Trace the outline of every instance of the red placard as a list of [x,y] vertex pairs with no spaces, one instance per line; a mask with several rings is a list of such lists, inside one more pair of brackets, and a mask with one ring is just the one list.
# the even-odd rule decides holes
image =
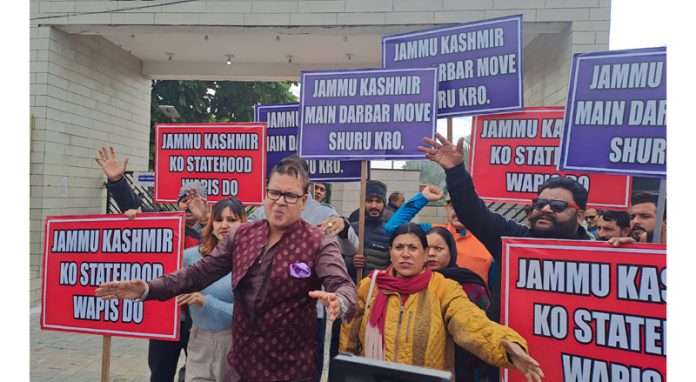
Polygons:
[[230,123],[158,124],[156,124],[156,145],[154,198],[157,203],[177,202],[178,192],[183,185],[194,180],[200,180],[206,188],[209,202],[215,202],[230,196],[235,196],[246,205],[261,205],[265,195],[266,157],[266,123]]
[[[501,307],[503,323],[518,331],[528,342],[530,355],[539,361],[548,381],[580,382],[585,381],[666,381],[666,246],[662,244],[636,244],[614,247],[605,242],[504,238],[503,243]],[[503,374],[507,381],[526,381],[520,372],[504,370]]]
[[[614,209],[625,210],[629,206],[631,191],[631,178],[626,176],[557,171],[557,167],[560,157],[560,139],[562,135],[564,111],[564,107],[542,107],[538,108],[525,108],[523,112],[473,117],[469,170],[475,182],[478,195],[485,201],[496,202],[530,204],[540,185],[551,176],[567,175],[573,177],[589,191],[588,200],[588,207],[603,209]],[[595,155],[590,146],[587,150],[587,155]]]
[[122,281],[138,278],[148,281],[181,268],[184,240],[185,216],[183,212],[170,213],[153,213],[141,214],[134,220],[115,215],[94,215],[46,217],[44,227],[44,251],[42,275],[41,314],[41,329],[50,330],[164,340],[179,340],[180,310],[174,298],[163,302],[156,301],[104,300],[95,296],[95,289],[102,283],[110,281]]

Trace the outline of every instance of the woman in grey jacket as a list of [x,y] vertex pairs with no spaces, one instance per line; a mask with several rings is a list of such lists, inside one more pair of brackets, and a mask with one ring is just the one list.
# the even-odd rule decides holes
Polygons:
[[[181,305],[188,305],[192,317],[193,323],[188,345],[188,356],[186,362],[186,382],[235,380],[236,372],[226,359],[232,343],[232,334],[231,329],[234,297],[231,287],[231,275],[228,274],[199,292],[188,293],[177,296],[177,302]],[[247,219],[244,207],[234,196],[220,201],[213,206],[211,215],[202,231],[201,246],[187,249],[184,254],[184,266],[188,266],[200,260],[211,253],[218,243],[233,227],[244,223]]]

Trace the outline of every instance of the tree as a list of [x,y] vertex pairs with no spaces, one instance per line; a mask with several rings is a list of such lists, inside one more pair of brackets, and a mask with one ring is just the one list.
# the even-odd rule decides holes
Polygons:
[[[433,184],[446,190],[445,173],[441,166],[434,162],[427,160],[423,161],[407,161],[402,168],[405,169],[411,169],[420,170],[420,175],[419,180],[421,184]],[[464,136],[464,166],[468,167],[470,148],[471,136]]]
[[170,118],[163,114],[159,108],[160,105],[170,105],[175,107],[181,116],[176,122],[249,122],[254,120],[253,108],[254,104],[279,104],[297,102],[297,97],[290,92],[291,82],[253,82],[154,80],[152,84],[151,100],[150,169],[154,167],[154,144],[155,124],[171,122]]
[[216,117],[217,121],[237,121],[241,122],[254,120],[254,105],[259,104],[281,104],[297,102],[297,98],[289,91],[292,83],[284,82],[237,82],[223,81],[221,82],[215,82],[215,94],[210,103],[210,113]]
[[208,89],[214,86],[214,82],[208,81],[174,81],[155,80],[152,82],[151,103],[151,121],[153,128],[156,123],[161,123],[172,122],[167,116],[163,114],[159,108],[160,105],[170,105],[175,107],[181,116],[176,122],[211,122],[211,116],[209,110],[209,105],[211,101]]

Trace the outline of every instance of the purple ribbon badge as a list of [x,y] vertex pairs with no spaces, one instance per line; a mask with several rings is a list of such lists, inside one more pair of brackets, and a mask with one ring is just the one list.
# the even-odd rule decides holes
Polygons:
[[302,262],[298,262],[291,264],[289,267],[290,275],[295,278],[301,278],[299,279],[311,277],[310,276],[311,274],[311,270],[308,265]]

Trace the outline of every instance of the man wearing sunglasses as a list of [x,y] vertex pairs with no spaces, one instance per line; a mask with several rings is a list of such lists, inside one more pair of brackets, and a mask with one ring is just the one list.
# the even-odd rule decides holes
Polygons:
[[[471,175],[464,169],[463,138],[455,146],[440,134],[435,134],[440,143],[425,137],[424,141],[431,147],[418,146],[427,158],[441,165],[445,169],[447,186],[453,206],[460,221],[484,244],[495,260],[495,279],[500,280],[501,268],[502,236],[587,240],[591,239],[581,224],[583,220],[587,201],[587,190],[571,178],[559,177],[549,178],[539,189],[536,197],[532,199],[532,209],[529,213],[529,225],[523,225],[490,211],[476,193]],[[500,283],[492,283],[492,302],[488,312],[492,319],[499,321]]]
[[598,236],[598,222],[599,212],[593,208],[589,208],[585,210],[584,222],[585,221],[587,225],[586,231],[590,234],[595,238],[599,237]]

